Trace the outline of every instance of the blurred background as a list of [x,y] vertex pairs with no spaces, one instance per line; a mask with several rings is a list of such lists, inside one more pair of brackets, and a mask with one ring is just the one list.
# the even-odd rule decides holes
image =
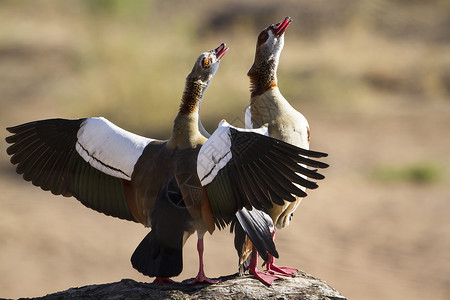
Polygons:
[[[99,214],[84,207],[74,199],[54,196],[22,180],[8,161],[5,127],[39,119],[58,117],[69,118],[103,116],[129,131],[155,138],[168,138],[181,96],[185,79],[198,55],[225,42],[230,47],[203,101],[201,118],[211,133],[223,117],[235,125],[242,125],[244,109],[249,102],[249,81],[246,74],[253,61],[257,34],[265,27],[290,15],[293,21],[285,33],[285,44],[278,71],[279,87],[283,94],[309,121],[312,133],[311,148],[330,153],[326,178],[318,190],[312,191],[297,210],[290,227],[277,233],[276,241],[280,255],[279,264],[293,266],[324,280],[350,299],[450,299],[450,0],[286,1],[123,1],[115,0],[15,1],[1,0],[0,8],[0,297],[13,298],[39,296],[77,286],[118,281],[124,278],[152,281],[133,270],[129,260],[135,248],[148,231],[141,226]],[[217,231],[206,239],[206,274],[213,277],[237,272],[237,259],[230,233]],[[196,237],[191,237],[184,249],[184,269],[178,280],[194,277],[197,271]]]

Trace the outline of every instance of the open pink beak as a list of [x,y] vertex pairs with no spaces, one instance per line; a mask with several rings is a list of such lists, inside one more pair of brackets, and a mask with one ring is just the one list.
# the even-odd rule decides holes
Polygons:
[[230,48],[227,48],[225,43],[223,43],[213,51],[215,51],[215,53],[217,62],[218,61],[221,59],[228,50]]
[[274,26],[275,33],[277,37],[281,36],[286,30],[289,25],[291,21],[290,17],[286,17],[282,22],[280,22]]

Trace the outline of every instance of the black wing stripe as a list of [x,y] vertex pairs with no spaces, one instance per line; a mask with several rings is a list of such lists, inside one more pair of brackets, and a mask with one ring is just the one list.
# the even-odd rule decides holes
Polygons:
[[116,168],[112,166],[107,164],[90,153],[81,143],[77,142],[77,145],[93,160],[99,164],[106,168],[120,173],[128,177],[128,174],[122,170],[118,168]]

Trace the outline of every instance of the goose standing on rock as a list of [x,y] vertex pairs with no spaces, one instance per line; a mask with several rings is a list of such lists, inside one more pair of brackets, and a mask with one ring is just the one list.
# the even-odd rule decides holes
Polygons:
[[[217,225],[220,229],[229,224],[237,212],[243,208],[269,208],[285,194],[285,188],[295,194],[302,192],[293,184],[308,185],[312,183],[295,172],[311,177],[318,173],[303,166],[317,167],[321,163],[304,157],[320,157],[324,154],[298,148],[278,140],[257,133],[235,128],[223,122],[208,140],[203,133],[199,115],[199,108],[204,92],[218,68],[220,60],[229,48],[222,44],[217,48],[200,55],[187,79],[178,114],[174,121],[171,137],[165,141],[146,138],[123,130],[104,118],[87,118],[74,120],[60,119],[41,120],[7,128],[13,134],[5,139],[12,144],[7,150],[17,171],[26,180],[56,195],[73,196],[86,206],[104,214],[140,223],[152,229],[137,247],[131,258],[132,266],[145,275],[156,278],[155,282],[171,282],[170,277],[179,275],[182,269],[182,248],[188,237],[196,231],[198,236],[199,271],[193,282],[218,282],[205,276],[203,265],[203,237],[206,231],[212,233]],[[262,255],[277,255],[268,226],[272,223],[261,217],[249,217],[245,215],[239,220],[246,233],[254,239],[254,245]],[[276,178],[273,184],[265,186],[264,175]]]
[[[253,128],[266,127],[269,136],[304,149],[309,149],[310,133],[310,127],[305,117],[299,112],[293,108],[280,92],[277,83],[277,69],[280,55],[284,45],[284,33],[292,20],[287,16],[282,22],[268,26],[258,35],[254,62],[248,73],[251,83],[251,93],[250,106],[246,109],[245,122],[246,128]],[[279,267],[274,264],[274,259],[271,255],[266,263],[267,271],[261,273],[256,270],[257,256],[251,249],[252,245],[244,240],[245,236],[237,235],[235,241],[235,245],[240,257],[240,263],[245,260],[244,255],[251,253],[252,257],[249,268],[250,272],[263,281],[270,284],[279,275],[292,276],[297,270],[293,268]],[[288,226],[294,212],[304,196],[306,188],[314,188],[314,186],[302,186],[303,195],[296,194],[294,201],[285,198],[281,205],[275,205],[265,211],[272,219],[278,229]],[[313,179],[322,179],[322,176],[317,176]],[[274,238],[275,232],[275,227],[272,233]]]
[[201,144],[208,139],[199,133],[199,127],[203,128],[198,116],[198,109],[204,93],[218,68],[220,60],[229,48],[222,43],[218,48],[201,54],[197,59],[187,79],[178,114],[175,118],[171,137],[164,141],[150,139],[125,131],[104,118],[86,118],[75,120],[58,119],[40,120],[6,129],[15,135],[7,137],[6,141],[13,144],[6,151],[11,155],[11,162],[18,165],[16,170],[26,180],[56,195],[73,196],[86,206],[104,214],[140,223],[152,229],[136,249],[132,257],[132,266],[142,273],[156,278],[155,282],[169,282],[167,278],[179,275],[182,270],[182,248],[187,238],[197,230],[199,239],[198,243],[200,266],[196,281],[217,282],[205,277],[202,263],[203,235],[207,231],[208,205],[199,195],[190,190],[190,186],[200,186],[192,175],[196,170],[195,160],[188,159],[196,156]]

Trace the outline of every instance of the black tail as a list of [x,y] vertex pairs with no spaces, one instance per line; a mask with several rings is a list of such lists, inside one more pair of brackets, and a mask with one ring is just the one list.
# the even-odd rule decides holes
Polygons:
[[181,193],[174,178],[170,178],[165,184],[158,195],[151,213],[151,220],[152,230],[142,241],[136,249],[131,258],[132,266],[143,274],[151,277],[166,278],[176,276],[181,273],[183,266],[182,256],[183,240],[185,233],[192,234],[194,230],[192,226],[192,218],[184,205]]
[[241,250],[245,240],[245,236],[247,235],[257,250],[260,256],[266,261],[269,260],[268,253],[277,258],[279,257],[276,247],[273,241],[270,229],[274,227],[272,220],[267,214],[254,208],[251,211],[244,208],[236,213],[236,217],[238,221],[235,226],[235,247],[239,255],[241,255]]
[[134,252],[131,258],[131,262],[134,268],[143,274],[152,277],[166,278],[176,276],[180,274],[183,268],[182,253],[182,241],[180,241],[180,249],[172,248],[161,246],[158,240],[157,235],[154,231],[151,231],[141,242]]

